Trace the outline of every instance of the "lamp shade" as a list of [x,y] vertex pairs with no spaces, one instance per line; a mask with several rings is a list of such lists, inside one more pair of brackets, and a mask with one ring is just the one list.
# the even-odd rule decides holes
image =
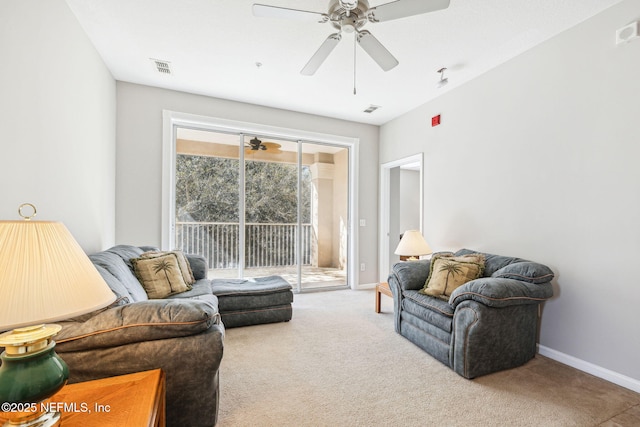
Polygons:
[[433,252],[419,230],[406,230],[394,253],[397,255],[413,257],[417,256],[426,255]]
[[57,321],[87,313],[106,306],[115,300],[115,296],[79,245],[64,225],[58,222],[21,220],[23,221],[0,221],[0,331],[37,324]]

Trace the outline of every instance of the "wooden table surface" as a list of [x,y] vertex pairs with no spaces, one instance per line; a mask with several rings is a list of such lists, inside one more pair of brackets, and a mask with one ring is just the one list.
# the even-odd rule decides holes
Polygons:
[[[165,427],[165,390],[164,375],[161,369],[125,375],[67,385],[47,401],[41,404],[61,413],[62,427],[135,427],[142,426]],[[4,421],[2,412],[0,414],[0,420]]]

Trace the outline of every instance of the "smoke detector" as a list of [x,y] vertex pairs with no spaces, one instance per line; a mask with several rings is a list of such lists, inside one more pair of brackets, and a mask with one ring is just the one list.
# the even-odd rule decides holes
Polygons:
[[635,39],[640,38],[640,21],[636,21],[626,26],[621,28],[616,31],[616,44],[621,44],[629,42]]

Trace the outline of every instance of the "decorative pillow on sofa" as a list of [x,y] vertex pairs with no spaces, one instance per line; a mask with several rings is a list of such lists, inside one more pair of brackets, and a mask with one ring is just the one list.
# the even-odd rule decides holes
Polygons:
[[145,252],[139,257],[144,258],[154,258],[168,254],[175,254],[177,258],[179,267],[185,283],[188,285],[193,285],[196,281],[190,266],[190,264],[185,255],[182,251],[175,250],[173,251],[164,252],[162,251],[151,251]]
[[535,284],[540,284],[548,282],[552,280],[554,276],[553,272],[549,267],[535,262],[527,261],[520,261],[508,265],[496,271],[492,275],[492,277],[508,278],[527,282]]
[[131,259],[136,276],[150,299],[161,299],[173,294],[184,292],[193,288],[185,283],[179,264],[177,255],[174,253],[166,253],[155,257],[143,257]]
[[418,292],[428,295],[448,300],[452,292],[457,288],[470,281],[481,277],[483,272],[485,260],[483,254],[471,254],[459,256],[454,256],[446,254],[434,254],[431,260],[429,275],[424,287]]

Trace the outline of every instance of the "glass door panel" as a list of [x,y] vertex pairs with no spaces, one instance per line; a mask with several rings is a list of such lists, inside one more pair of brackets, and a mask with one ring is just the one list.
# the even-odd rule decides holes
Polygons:
[[178,128],[176,133],[175,198],[175,248],[187,253],[200,254],[206,258],[209,266],[209,278],[218,278],[239,277],[241,269],[239,245],[240,241],[240,194],[238,190],[240,183],[239,136],[211,131],[182,128]]
[[308,257],[301,265],[300,290],[341,287],[347,287],[348,240],[349,198],[349,148],[304,142],[301,146],[301,187],[306,188],[309,194],[307,203],[301,216],[302,248],[302,258],[304,259],[308,251]]
[[245,236],[245,277],[255,277],[273,275],[281,275],[295,287],[297,283],[297,260],[296,247],[298,204],[297,142],[257,136],[244,136],[244,160]]

